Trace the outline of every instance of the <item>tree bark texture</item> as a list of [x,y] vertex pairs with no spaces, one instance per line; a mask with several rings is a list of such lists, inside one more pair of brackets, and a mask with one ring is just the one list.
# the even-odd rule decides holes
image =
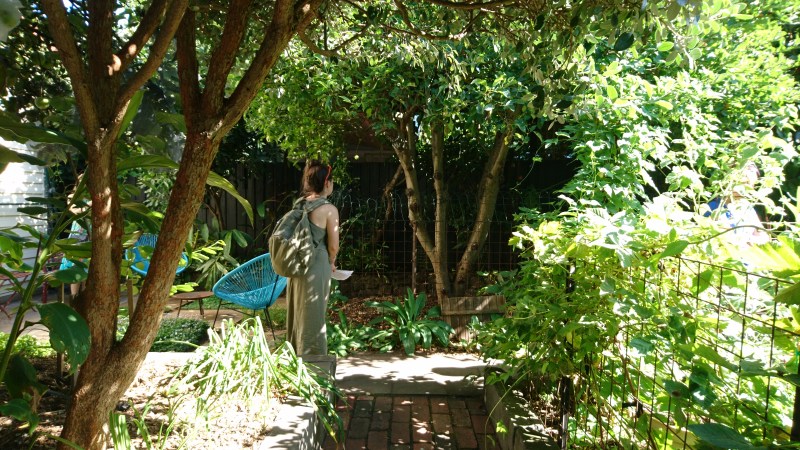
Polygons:
[[392,178],[384,187],[382,197],[386,205],[386,209],[384,213],[384,219],[379,230],[375,234],[372,239],[372,243],[375,244],[383,241],[386,231],[386,227],[392,216],[394,211],[393,195],[392,192],[399,184],[403,179],[403,171],[402,166],[398,165],[395,173]]
[[[86,288],[73,304],[86,321],[91,335],[90,351],[80,370],[62,431],[62,437],[86,449],[106,448],[107,438],[103,430],[111,410],[132,380],[141,362],[125,358],[125,351],[135,347],[146,350],[151,343],[143,341],[127,348],[115,342],[116,326],[120,295],[119,283],[124,226],[118,190],[116,143],[130,99],[155,70],[158,64],[146,64],[137,70],[122,90],[122,61],[112,50],[115,1],[91,1],[87,4],[89,19],[85,60],[78,48],[63,2],[56,0],[47,0],[42,4],[55,45],[70,79],[81,119],[86,145],[88,169],[85,177],[91,200],[91,228],[92,253]],[[141,27],[134,32],[137,42],[145,44],[160,26],[159,40],[162,48],[151,47],[150,60],[161,58],[186,6],[187,0],[176,0],[169,2],[155,2]],[[140,48],[126,50],[131,60]],[[71,448],[62,443],[58,448]]]
[[[414,160],[417,146],[416,129],[413,122],[414,115],[417,111],[414,107],[404,113],[398,125],[399,133],[393,141],[392,147],[404,172],[406,187],[406,194],[408,201],[408,208],[409,220],[417,240],[428,258],[432,262],[437,260],[435,242],[422,221],[422,203],[418,178]],[[438,282],[441,271],[435,270]],[[448,276],[445,270],[444,277]]]
[[486,243],[499,192],[502,171],[506,161],[514,129],[513,120],[515,115],[511,114],[504,129],[497,132],[481,177],[477,198],[478,208],[466,248],[458,263],[454,279],[451,282],[449,265],[447,258],[449,247],[447,239],[447,188],[444,182],[444,127],[434,124],[431,129],[431,149],[433,168],[433,184],[436,197],[433,238],[422,222],[420,193],[414,159],[416,152],[416,131],[411,120],[404,117],[413,117],[414,111],[405,112],[399,127],[402,132],[393,139],[393,147],[405,176],[410,221],[416,237],[432,265],[436,282],[437,299],[441,305],[443,298],[453,295],[461,297],[469,286],[470,277]]
[[450,286],[448,256],[447,223],[447,187],[444,181],[445,158],[444,153],[444,128],[442,123],[434,123],[431,128],[431,149],[433,173],[433,183],[435,195],[434,238],[434,245],[432,262],[436,281],[436,294],[440,304],[451,292]]
[[513,118],[507,121],[506,129],[497,132],[489,157],[484,167],[478,191],[478,208],[475,219],[466,248],[458,264],[453,285],[454,295],[459,296],[463,295],[469,285],[470,278],[474,271],[475,265],[486,243],[500,188],[501,175],[506,161],[514,129]]

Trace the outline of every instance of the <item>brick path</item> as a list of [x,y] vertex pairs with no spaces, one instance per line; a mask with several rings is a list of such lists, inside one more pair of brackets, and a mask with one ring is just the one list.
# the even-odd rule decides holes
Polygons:
[[[345,427],[344,448],[348,450],[368,449],[373,450],[421,450],[500,449],[495,443],[493,430],[487,423],[487,412],[481,397],[429,395],[348,395],[346,404],[340,405],[340,413]],[[324,450],[336,449],[336,443],[328,436],[323,445]]]

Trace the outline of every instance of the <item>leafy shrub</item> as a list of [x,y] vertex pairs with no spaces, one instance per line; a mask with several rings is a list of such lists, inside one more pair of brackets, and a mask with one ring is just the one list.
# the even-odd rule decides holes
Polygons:
[[[339,323],[327,323],[327,330],[328,352],[336,355],[342,357],[346,356],[350,353],[367,350],[370,346],[378,348],[385,347],[388,343],[386,339],[382,339],[376,335],[380,332],[369,326],[363,326],[349,323],[343,311],[337,311],[340,319]],[[391,349],[391,344],[387,346]]]
[[369,323],[372,325],[381,323],[389,326],[385,329],[379,330],[374,337],[380,341],[388,340],[392,347],[397,344],[401,344],[408,355],[414,354],[417,345],[421,344],[424,349],[431,349],[434,335],[444,347],[449,344],[449,337],[454,331],[450,325],[443,321],[433,319],[440,316],[440,308],[436,306],[430,309],[423,315],[422,311],[426,303],[426,296],[423,292],[416,296],[408,288],[406,299],[398,299],[393,302],[367,302],[366,305],[377,308],[385,314]]
[[[54,355],[55,351],[50,347],[48,343],[44,343],[29,335],[23,335],[18,338],[14,346],[14,353],[19,353],[27,359],[47,357]],[[5,333],[0,332],[0,352],[4,352],[7,345],[9,335]]]
[[207,339],[207,331],[209,327],[207,322],[200,320],[176,318],[169,318],[163,320],[157,334],[156,339],[150,351],[162,352],[171,351],[193,351],[196,347]]
[[[209,326],[206,321],[182,318],[168,318],[163,320],[157,333],[156,338],[150,350],[154,352],[190,352],[195,350],[197,346],[203,343],[207,340],[207,331]],[[129,317],[118,317],[117,338],[121,339],[128,327],[129,323]]]

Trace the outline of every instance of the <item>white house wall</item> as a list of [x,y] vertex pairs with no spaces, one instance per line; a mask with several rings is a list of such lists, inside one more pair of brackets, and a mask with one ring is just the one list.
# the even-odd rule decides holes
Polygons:
[[[6,229],[21,223],[33,226],[43,232],[47,231],[46,221],[33,219],[28,216],[17,211],[19,207],[33,205],[24,199],[31,197],[46,197],[45,171],[43,167],[35,166],[25,163],[10,163],[0,175],[0,229]],[[33,152],[29,149],[25,145],[0,139],[0,144],[19,153],[32,154]],[[26,249],[24,255],[27,262],[32,263],[37,250],[33,249]],[[21,232],[17,231],[18,235],[28,235]],[[0,296],[4,295],[0,291]]]

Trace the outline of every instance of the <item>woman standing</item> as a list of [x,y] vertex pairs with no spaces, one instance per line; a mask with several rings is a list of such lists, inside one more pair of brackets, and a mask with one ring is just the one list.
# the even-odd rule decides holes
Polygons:
[[333,192],[333,181],[331,177],[331,166],[312,160],[307,162],[302,179],[302,196],[298,201],[301,207],[308,203],[313,210],[309,213],[314,249],[312,260],[308,274],[302,277],[289,278],[287,288],[287,339],[293,346],[297,355],[327,355],[326,313],[330,289],[331,274],[336,270],[335,262],[339,247],[339,214],[337,208],[326,199]]

